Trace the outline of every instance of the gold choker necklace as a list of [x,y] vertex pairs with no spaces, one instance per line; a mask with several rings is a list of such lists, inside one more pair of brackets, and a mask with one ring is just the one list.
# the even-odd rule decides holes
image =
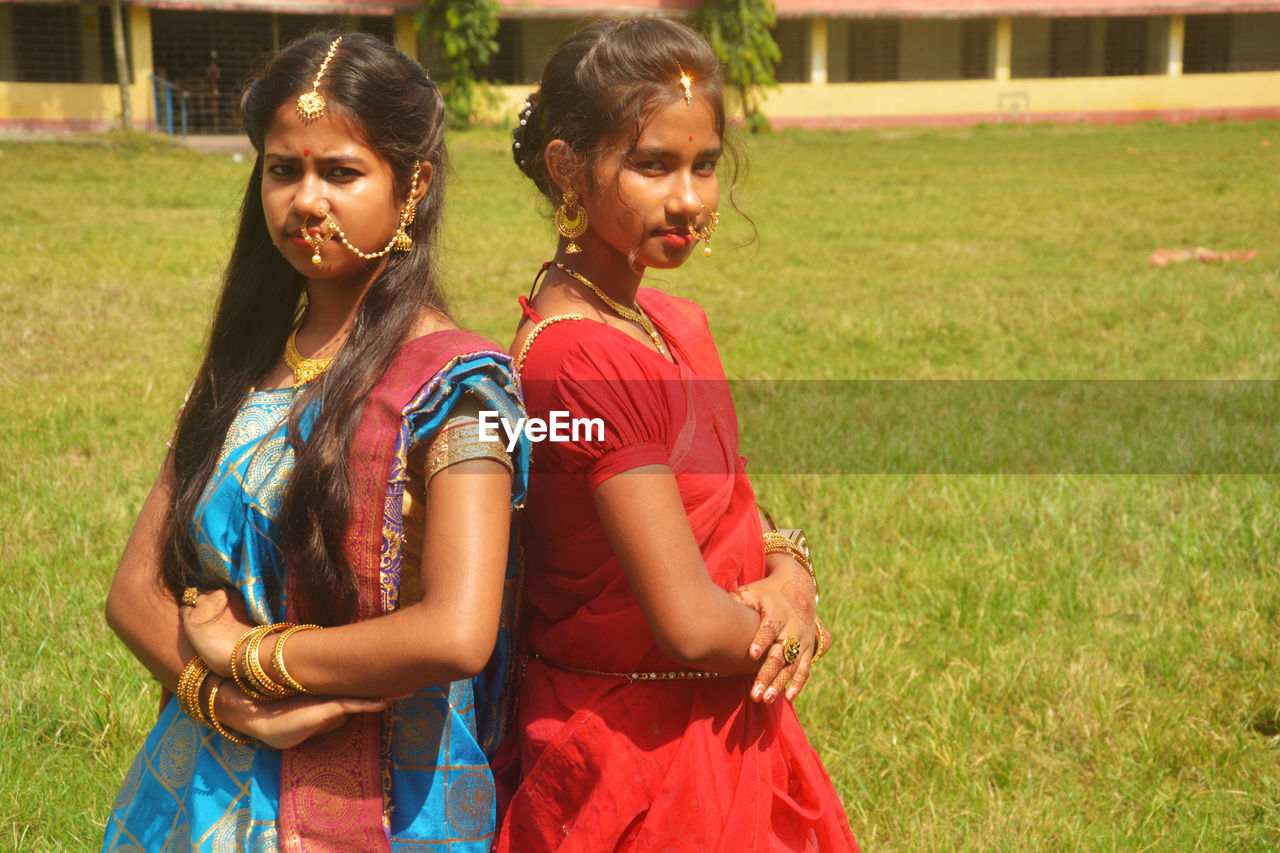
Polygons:
[[643,328],[653,341],[659,353],[664,356],[668,356],[668,351],[652,322],[637,305],[637,309],[632,309],[617,302],[607,295],[596,285],[584,276],[574,270],[567,267],[562,263],[557,262],[555,266],[561,271],[571,276],[588,287],[596,295],[611,309],[622,318],[638,324]]
[[286,341],[284,357],[286,363],[293,373],[295,390],[311,381],[323,373],[331,366],[334,358],[306,358],[301,355],[296,346],[296,335],[299,327],[295,327]]

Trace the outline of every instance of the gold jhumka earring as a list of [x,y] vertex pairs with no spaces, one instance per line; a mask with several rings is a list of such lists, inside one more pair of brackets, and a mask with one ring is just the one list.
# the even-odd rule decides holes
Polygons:
[[701,207],[709,212],[708,224],[702,228],[697,227],[697,217],[691,218],[689,222],[689,231],[696,241],[701,239],[705,243],[703,251],[704,256],[711,256],[711,238],[714,234],[718,225],[719,216],[717,211],[704,204]]
[[319,84],[342,39],[340,35],[332,43],[323,61],[313,82],[312,90],[299,96],[296,103],[296,109],[299,115],[305,122],[316,119],[323,115],[326,107],[326,101],[318,91]]
[[[563,193],[561,206],[555,211],[554,220],[555,227],[559,234],[567,238],[569,242],[566,248],[566,253],[571,254],[581,253],[581,248],[573,241],[587,231],[589,223],[589,219],[584,207],[580,205],[576,192],[572,189],[568,189]],[[569,212],[570,207],[576,211],[571,218]]]

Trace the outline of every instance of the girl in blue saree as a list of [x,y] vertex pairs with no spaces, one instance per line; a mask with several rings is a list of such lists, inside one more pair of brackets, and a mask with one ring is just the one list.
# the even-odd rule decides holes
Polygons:
[[167,690],[162,712],[126,775],[106,825],[103,850],[482,851],[492,846],[495,791],[487,760],[507,729],[519,580],[512,511],[523,499],[529,450],[484,440],[478,420],[489,411],[513,423],[521,412],[515,381],[502,348],[454,326],[436,284],[431,255],[444,197],[444,112],[439,92],[416,63],[370,36],[313,36],[279,52],[245,91],[244,123],[257,152],[207,349],[161,472],[139,515],[107,597],[109,624]]

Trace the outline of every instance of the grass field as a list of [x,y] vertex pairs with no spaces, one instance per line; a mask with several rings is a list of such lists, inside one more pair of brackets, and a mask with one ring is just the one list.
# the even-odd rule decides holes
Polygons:
[[[837,646],[800,700],[801,714],[838,787],[863,850],[1270,850],[1280,847],[1280,504],[1277,479],[1255,475],[1008,474],[999,469],[973,474],[759,475],[755,487],[779,519],[809,529],[824,586],[822,613],[838,634]],[[749,141],[751,175],[736,197],[760,232],[754,244],[744,220],[725,215],[713,256],[662,276],[661,285],[706,306],[730,376],[745,379],[1274,379],[1280,364],[1279,123],[773,134]],[[143,140],[137,144],[0,144],[5,186],[0,222],[9,255],[0,279],[0,849],[85,850],[100,843],[102,820],[156,707],[154,687],[102,621],[101,604],[121,546],[161,457],[173,412],[193,372],[248,164]],[[505,133],[477,131],[454,136],[445,265],[455,313],[463,324],[507,342],[518,314],[514,303],[552,247],[544,211],[511,163]],[[1152,269],[1145,260],[1153,248],[1262,249],[1253,262]],[[861,453],[836,416],[811,423],[840,455]]]

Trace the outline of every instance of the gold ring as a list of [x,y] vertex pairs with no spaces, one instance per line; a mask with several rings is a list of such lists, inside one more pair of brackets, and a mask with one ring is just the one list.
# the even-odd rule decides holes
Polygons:
[[794,664],[800,653],[800,641],[797,635],[789,635],[782,643],[783,658],[786,665]]
[[815,619],[815,631],[817,636],[815,652],[810,664],[816,663],[825,653],[824,647],[828,636],[827,632],[820,619]]
[[199,592],[196,587],[186,587],[182,593],[181,602],[182,606],[195,606],[198,600]]

